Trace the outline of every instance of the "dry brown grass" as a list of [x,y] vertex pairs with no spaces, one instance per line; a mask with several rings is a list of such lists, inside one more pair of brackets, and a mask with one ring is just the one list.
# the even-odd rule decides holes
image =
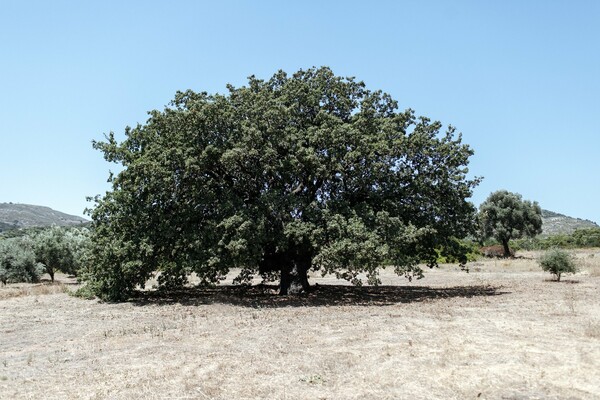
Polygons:
[[585,332],[588,337],[593,338],[600,339],[600,321],[590,321],[586,327],[586,328]]
[[468,274],[449,264],[427,272],[424,280],[409,283],[387,272],[383,274],[383,287],[350,288],[330,277],[310,279],[319,285],[310,296],[287,298],[273,296],[271,287],[254,287],[248,291],[227,287],[210,290],[188,290],[167,294],[147,293],[128,303],[108,304],[74,298],[64,293],[36,293],[8,296],[1,294],[14,288],[0,288],[0,398],[10,399],[175,399],[596,399],[600,397],[600,279],[594,272],[600,269],[600,256],[589,257],[587,252],[576,253],[586,263],[580,274],[565,277],[563,282],[554,282],[538,267],[533,253],[522,259],[481,261],[472,265]]
[[33,284],[10,284],[0,289],[0,300],[13,297],[32,296],[36,296],[60,293],[66,293],[70,290],[68,286],[59,282],[53,284],[48,282],[43,283]]

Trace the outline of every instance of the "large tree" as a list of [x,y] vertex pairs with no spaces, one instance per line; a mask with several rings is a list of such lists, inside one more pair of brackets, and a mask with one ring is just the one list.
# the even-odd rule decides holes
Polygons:
[[522,199],[522,195],[504,190],[500,190],[490,194],[490,195],[480,206],[478,217],[483,239],[493,237],[503,245],[505,257],[510,257],[509,241],[513,239],[517,239],[525,236],[530,237],[534,237],[542,232],[542,224],[541,209],[538,203]]
[[86,279],[94,292],[107,299],[122,299],[158,271],[159,286],[181,286],[193,272],[205,283],[218,283],[231,268],[240,268],[239,282],[248,282],[253,276],[280,277],[280,294],[309,289],[308,270],[319,270],[359,284],[362,273],[369,283],[378,284],[378,268],[392,264],[398,274],[421,277],[420,262],[435,265],[436,249],[449,249],[461,253],[454,238],[464,236],[471,230],[475,209],[468,199],[479,180],[466,178],[468,159],[473,153],[451,126],[442,134],[442,124],[415,115],[412,109],[400,112],[396,101],[382,91],[369,91],[361,81],[335,76],[328,67],[301,70],[291,76],[282,71],[265,81],[251,76],[246,87],[229,86],[226,95],[179,91],[165,111],[152,111],[146,124],[124,129],[126,138],[119,143],[112,132],[102,141],[94,143],[107,160],[122,165],[120,174],[110,177],[113,189],[97,199],[93,212],[93,245]]

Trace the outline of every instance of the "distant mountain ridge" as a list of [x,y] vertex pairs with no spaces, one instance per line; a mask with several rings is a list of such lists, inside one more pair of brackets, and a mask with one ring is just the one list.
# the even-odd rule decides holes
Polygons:
[[17,229],[34,227],[58,225],[59,226],[74,226],[89,222],[87,219],[80,217],[71,215],[48,208],[50,207],[14,203],[0,203],[0,232],[12,229]]
[[542,235],[549,236],[560,234],[569,234],[578,229],[589,228],[600,228],[600,226],[593,221],[570,217],[562,214],[547,210],[542,209],[542,217],[543,223],[542,228],[543,232]]

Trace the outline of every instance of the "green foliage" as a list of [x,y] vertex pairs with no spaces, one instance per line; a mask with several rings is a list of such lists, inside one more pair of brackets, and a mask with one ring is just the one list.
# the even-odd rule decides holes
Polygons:
[[399,274],[420,277],[419,263],[423,260],[434,266],[439,248],[452,247],[450,242],[471,232],[475,208],[467,201],[479,179],[466,179],[468,159],[473,153],[451,126],[442,134],[442,125],[423,117],[417,118],[412,110],[397,111],[397,102],[386,93],[369,91],[362,82],[335,76],[329,68],[312,68],[289,76],[281,70],[266,82],[250,76],[247,87],[229,87],[226,95],[191,92],[177,93],[173,102],[163,111],[152,111],[146,124],[125,130],[126,139],[119,144],[111,132],[104,141],[93,143],[107,160],[121,165],[122,172],[110,178],[112,190],[97,199],[92,213],[93,229],[89,263],[82,275],[93,292],[108,300],[124,299],[138,286],[143,286],[150,276],[159,272],[161,286],[181,286],[193,272],[206,284],[219,283],[231,268],[242,268],[238,282],[246,282],[258,273],[268,278],[279,273],[282,294],[295,284],[307,289],[306,271],[315,269],[360,284],[359,274],[365,274],[370,283],[378,283],[378,269],[390,262]]
[[33,248],[33,243],[30,238],[17,238],[5,239],[0,241],[0,281],[4,284],[8,283],[25,282],[35,283],[39,282],[40,278],[44,271],[44,267],[36,262],[35,255]]
[[[9,276],[8,280],[15,282],[37,282],[44,272],[48,273],[53,281],[55,272],[60,271],[70,274],[77,274],[82,265],[86,263],[90,244],[90,238],[89,230],[85,228],[63,228],[55,226],[48,228],[38,228],[23,230],[18,230],[20,234],[0,241],[6,266],[11,265],[0,271],[0,277]],[[8,269],[14,270],[9,274]]]
[[0,222],[0,235],[3,235],[8,232],[12,230],[14,230],[17,228],[12,224],[7,223],[3,222]]
[[63,273],[76,275],[86,258],[89,245],[89,232],[86,228],[80,229],[73,228],[69,229],[53,226],[38,233],[33,237],[36,260],[44,265],[45,269],[53,282],[56,271],[62,271]]
[[31,237],[38,233],[44,230],[49,228],[45,227],[28,227],[30,228],[13,229],[0,233],[0,238],[6,238],[6,239],[22,237]]
[[49,274],[52,281],[54,281],[55,272],[59,269],[67,273],[71,273],[74,269],[74,259],[67,242],[64,230],[56,226],[45,230],[34,237],[34,249],[37,261],[45,266],[45,271]]
[[584,228],[582,229],[578,229],[571,235],[574,243],[576,247],[600,247],[600,228]]
[[493,192],[480,206],[478,217],[481,237],[485,239],[493,237],[503,245],[506,258],[510,255],[509,241],[523,237],[534,237],[542,232],[542,224],[541,209],[537,202],[533,202],[522,200],[522,196],[516,193],[512,193],[504,190]]
[[70,293],[72,296],[88,300],[91,300],[95,298],[95,294],[94,293],[89,285],[84,285],[75,291]]
[[68,265],[68,270],[64,270],[60,269],[61,271],[75,275],[78,275],[83,268],[88,262],[89,252],[90,252],[91,240],[90,241],[91,234],[89,228],[70,228],[66,230],[65,239],[69,250],[72,255],[72,264]]
[[480,245],[472,240],[462,239],[463,240],[456,239],[451,241],[449,246],[437,249],[438,259],[437,257],[437,262],[442,264],[453,263],[465,264],[468,262],[476,261],[481,258],[480,251]]
[[600,247],[600,228],[583,228],[577,230],[571,234],[565,234],[555,235],[543,238],[538,238],[540,237],[523,239],[513,242],[516,249],[531,250],[545,250],[553,248],[571,249],[576,248],[581,248]]
[[557,281],[560,281],[562,273],[577,273],[578,268],[573,257],[566,251],[559,249],[553,249],[546,252],[539,261],[540,266],[544,271],[549,272],[555,275]]

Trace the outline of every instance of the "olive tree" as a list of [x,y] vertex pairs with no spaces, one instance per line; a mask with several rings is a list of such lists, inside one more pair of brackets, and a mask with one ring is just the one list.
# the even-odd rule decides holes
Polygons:
[[119,143],[112,132],[93,144],[108,161],[119,164],[120,173],[109,177],[113,189],[94,199],[90,261],[84,278],[96,295],[113,300],[123,299],[159,271],[159,286],[182,286],[193,272],[206,284],[218,283],[233,267],[241,271],[236,282],[247,283],[256,275],[279,278],[281,294],[309,290],[308,271],[319,271],[360,284],[359,274],[364,274],[369,283],[378,284],[378,269],[391,264],[398,274],[421,277],[420,262],[434,266],[438,248],[458,251],[455,238],[467,235],[473,227],[475,208],[468,200],[478,179],[467,179],[468,161],[473,152],[452,126],[443,131],[441,123],[415,116],[413,110],[399,111],[397,102],[387,93],[368,90],[363,82],[334,75],[328,67],[300,70],[290,76],[281,70],[267,81],[250,76],[246,87],[228,86],[226,95],[192,91],[178,92],[171,104],[162,111],[151,111],[147,123],[125,128],[125,139]]
[[542,232],[542,222],[541,209],[538,203],[525,200],[523,200],[521,195],[504,190],[500,190],[490,194],[490,196],[480,205],[478,217],[481,235],[484,239],[492,237],[496,239],[502,244],[505,257],[510,257],[511,253],[509,245],[510,240],[520,238],[524,236],[529,237],[534,237]]
[[89,244],[89,233],[87,229],[67,228],[53,226],[39,232],[33,236],[34,249],[37,262],[42,264],[53,282],[57,271],[76,275],[87,255]]
[[30,238],[26,237],[15,238],[0,240],[0,280],[2,284],[22,282],[38,283],[44,271],[43,266],[36,262],[35,255],[33,248],[33,243]]

